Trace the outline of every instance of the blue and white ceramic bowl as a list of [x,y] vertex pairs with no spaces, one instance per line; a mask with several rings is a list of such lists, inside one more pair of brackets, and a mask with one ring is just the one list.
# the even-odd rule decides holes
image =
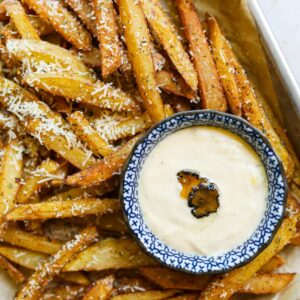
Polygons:
[[[241,266],[249,262],[259,254],[272,240],[284,216],[285,206],[287,195],[287,186],[282,164],[267,140],[260,132],[244,120],[238,117],[224,113],[207,110],[201,110],[199,111],[191,111],[179,113],[156,124],[135,146],[124,169],[123,178],[121,185],[121,194],[123,206],[123,211],[129,228],[145,251],[160,262],[172,268],[196,274],[203,274],[222,273]],[[269,190],[267,202],[267,209],[263,218],[259,226],[249,239],[237,247],[221,255],[215,256],[202,256],[183,253],[173,249],[165,244],[154,235],[145,222],[141,210],[139,203],[138,190],[138,182],[141,170],[148,155],[157,144],[169,135],[181,129],[198,125],[219,127],[228,130],[244,139],[256,152],[260,158],[266,170]]]

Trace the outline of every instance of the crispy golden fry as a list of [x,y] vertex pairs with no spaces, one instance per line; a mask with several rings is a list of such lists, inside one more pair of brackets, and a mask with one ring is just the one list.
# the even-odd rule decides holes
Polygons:
[[[24,249],[14,247],[6,246],[0,246],[0,254],[7,258],[9,260],[21,266],[29,269],[34,270],[43,262],[47,259],[48,256],[44,254]],[[89,281],[82,273],[78,272],[68,272],[59,275],[59,277],[66,281],[75,283],[83,285],[88,285]]]
[[271,273],[278,269],[280,267],[285,263],[285,260],[278,254],[273,257],[261,268],[259,272],[262,273]]
[[45,104],[38,99],[32,94],[11,81],[0,77],[0,86],[1,90],[0,97],[0,103],[19,118],[27,131],[38,139],[46,147],[55,151],[65,159],[79,168],[83,168],[93,164],[94,160],[91,158],[91,154],[84,146],[80,144],[73,132],[69,129],[68,125],[60,115],[54,112]]
[[164,109],[166,117],[170,117],[171,116],[174,114],[175,114],[175,112],[170,104],[165,104],[164,107]]
[[3,218],[13,207],[15,203],[17,194],[20,187],[20,183],[22,175],[23,163],[23,151],[24,149],[21,143],[17,140],[13,140],[4,148],[4,152],[0,170],[0,222],[3,222]]
[[202,108],[218,110],[223,111],[227,111],[227,103],[222,85],[220,81],[216,67],[204,32],[203,31],[200,20],[193,4],[193,0],[177,0],[176,3],[177,7],[184,29],[185,35],[189,43],[189,47],[192,54],[192,60],[198,75],[199,86],[199,90],[202,102],[201,103]]
[[153,285],[144,279],[140,277],[122,277],[117,279],[116,278],[114,285],[117,291],[117,294],[124,294],[138,292],[144,291],[151,290],[153,289]]
[[273,294],[277,293],[287,287],[288,284],[294,279],[295,275],[296,274],[258,274],[254,276],[249,280],[248,280],[244,287],[239,290],[239,293],[262,294]]
[[144,268],[140,269],[141,274],[147,279],[151,282],[159,286],[164,289],[171,289],[196,290],[203,290],[208,284],[212,277],[203,275],[198,276],[192,275],[162,267],[153,267],[151,268]]
[[106,300],[110,299],[112,294],[114,290],[114,285],[115,277],[112,275],[105,277],[95,282],[91,289],[86,293],[82,299],[83,300]]
[[155,76],[156,78],[157,85],[164,91],[178,96],[184,97],[190,100],[198,99],[197,98],[197,94],[192,91],[182,78],[183,77],[176,76],[170,72],[162,70],[163,71],[157,71]]
[[156,48],[155,48],[153,44],[150,44],[151,48],[152,60],[153,58],[154,67],[155,71],[162,71],[162,70],[166,63],[166,60],[164,56],[158,52]]
[[34,28],[37,32],[39,36],[44,36],[53,33],[54,31],[53,27],[48,23],[46,22],[40,17],[36,15],[28,15],[30,22]]
[[122,24],[125,30],[125,36],[128,53],[134,72],[140,93],[143,99],[144,104],[152,119],[155,122],[162,120],[165,116],[163,109],[163,103],[158,90],[155,77],[155,73],[153,61],[151,53],[151,44],[147,24],[142,10],[139,3],[134,0],[119,0],[119,8]]
[[14,246],[18,246],[26,249],[52,255],[56,253],[61,248],[61,243],[53,240],[51,242],[48,237],[32,234],[27,232],[16,227],[9,227],[1,234],[0,238],[1,240]]
[[40,299],[41,300],[76,300],[81,299],[84,293],[85,289],[85,288],[79,285],[62,285],[64,286],[55,287],[51,287],[46,289]]
[[[66,271],[77,271],[81,270],[90,271],[98,271],[110,269],[123,269],[138,268],[144,266],[153,266],[158,264],[145,254],[137,244],[133,240],[129,239],[118,239],[108,238],[100,241],[86,250],[79,254],[76,259],[68,264],[64,269]],[[91,261],[91,257],[93,258]]]
[[93,166],[83,171],[77,173],[66,178],[66,185],[79,186],[93,186],[99,184],[104,181],[110,178],[121,170],[125,162],[133,147],[138,140],[139,136],[133,138],[119,149],[117,151],[106,157]]
[[58,174],[57,174],[60,167],[60,165],[56,162],[52,160],[48,159],[44,161],[43,161],[32,174],[21,187],[18,193],[17,198],[17,203],[20,204],[25,204],[29,203],[34,194],[38,193],[38,192],[40,188],[43,184],[44,183],[54,179],[61,178]]
[[239,89],[235,78],[234,71],[230,64],[226,53],[227,51],[225,46],[226,42],[225,38],[222,34],[217,22],[215,18],[211,16],[207,16],[207,20],[209,32],[209,36],[212,47],[212,51],[218,72],[220,76],[229,106],[232,113],[238,116],[242,116],[242,104]]
[[43,71],[54,72],[54,71],[61,72],[73,73],[83,77],[91,78],[92,76],[91,72],[84,64],[81,60],[69,51],[63,48],[45,41],[30,40],[26,39],[20,40],[9,40],[6,45],[9,52],[14,57],[18,60],[22,62],[28,68],[30,72],[33,70],[37,72]]
[[106,142],[98,133],[84,116],[82,112],[77,111],[69,115],[68,120],[75,133],[79,138],[83,142],[87,145],[92,152],[97,156],[106,156],[112,153],[113,149],[111,145]]
[[178,291],[171,291],[173,290],[165,291],[157,291],[153,290],[151,291],[141,292],[125,294],[115,296],[110,299],[113,300],[155,300],[168,299],[178,293]]
[[290,179],[292,178],[294,169],[294,163],[291,158],[289,154],[282,143],[280,139],[272,127],[269,120],[266,116],[265,112],[259,104],[256,96],[252,86],[248,79],[246,74],[242,67],[239,63],[234,54],[228,42],[224,42],[224,47],[226,47],[226,54],[230,63],[232,68],[235,70],[235,76],[239,89],[241,92],[241,97],[243,112],[243,114],[250,123],[265,134],[268,139],[272,145],[282,161],[285,169],[286,176]]
[[164,47],[170,58],[176,68],[193,91],[197,91],[198,85],[198,81],[197,74],[190,60],[188,55],[185,51],[179,39],[175,29],[173,25],[163,11],[161,6],[158,0],[142,0],[141,2],[143,10],[148,21],[151,27],[156,34],[159,39],[161,43]]
[[218,277],[211,282],[204,290],[201,294],[199,300],[215,300],[220,299],[222,294],[223,300],[229,299],[234,293],[239,291],[250,278],[264,265],[286,245],[287,245],[295,233],[297,220],[297,216],[293,216],[285,219],[279,229],[270,245],[264,250],[253,260],[248,264],[242,267],[229,272],[224,276]]
[[26,280],[24,275],[13,265],[5,258],[1,255],[0,256],[0,268],[5,270],[10,277],[17,283],[22,283]]
[[93,227],[89,227],[81,231],[81,233],[75,236],[74,239],[68,242],[53,256],[49,258],[40,265],[22,288],[17,294],[15,300],[38,300],[46,286],[55,276],[59,274],[66,264],[72,260],[75,256],[86,248],[97,239],[98,235],[97,230]]
[[95,19],[95,14],[90,0],[89,1],[83,0],[65,0],[65,1],[76,13],[81,20],[96,38],[97,34]]
[[34,27],[32,25],[29,18],[20,2],[16,0],[6,0],[5,3],[7,12],[9,15],[11,20],[22,38],[27,39],[33,39],[38,40],[40,39],[38,34]]
[[122,62],[120,46],[120,42],[118,34],[118,30],[116,20],[116,15],[113,4],[113,0],[92,0],[96,21],[97,37],[99,41],[100,45],[102,64],[101,71],[102,69],[102,76],[106,77],[115,71],[119,68]]
[[129,111],[136,112],[140,110],[139,105],[128,95],[119,89],[111,87],[111,84],[105,84],[101,81],[93,82],[80,76],[57,73],[46,73],[44,74],[31,74],[26,77],[25,80],[28,84],[36,88],[41,89],[54,95],[64,97],[79,102],[97,106],[102,108],[106,108],[115,111]]
[[97,215],[101,215],[101,214],[118,212],[121,209],[119,200],[115,199],[106,199],[88,198],[78,200],[42,202],[41,203],[20,205],[15,207],[7,216],[7,220],[11,221],[22,220],[42,220],[54,218],[65,218],[78,216]]
[[101,67],[102,64],[101,55],[100,49],[94,47],[89,51],[79,51],[75,48],[72,49],[83,62],[87,65],[91,67]]
[[46,0],[21,0],[25,3],[32,9],[42,18],[46,20],[53,26],[56,31],[60,33],[63,37],[78,49],[87,50],[91,50],[91,38],[88,32],[74,16],[63,6],[63,2],[60,0],[54,0],[50,1]]

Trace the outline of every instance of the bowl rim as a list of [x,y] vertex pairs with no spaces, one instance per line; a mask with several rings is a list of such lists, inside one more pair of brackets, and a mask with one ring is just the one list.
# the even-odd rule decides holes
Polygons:
[[[190,110],[176,113],[156,123],[143,134],[137,141],[131,151],[124,165],[121,173],[120,188],[119,190],[123,217],[124,217],[126,226],[134,239],[149,256],[162,265],[171,269],[195,275],[207,275],[222,274],[241,267],[249,263],[253,260],[266,248],[270,245],[283,221],[285,216],[288,193],[288,185],[282,161],[265,135],[245,119],[241,117],[227,113],[210,109],[199,109],[195,110]],[[138,146],[146,140],[153,130],[173,119],[181,116],[202,114],[203,113],[208,113],[230,118],[241,122],[252,129],[257,134],[258,134],[265,144],[270,148],[278,163],[279,168],[283,183],[284,192],[283,196],[282,213],[267,242],[262,242],[257,251],[247,259],[230,267],[217,270],[202,272],[197,272],[176,266],[171,265],[154,255],[143,243],[133,230],[129,223],[129,220],[124,203],[124,194],[125,174]],[[258,156],[256,149],[254,147],[238,134],[232,132],[248,143]],[[192,254],[187,254],[194,257],[198,257],[202,255]],[[195,126],[202,126],[200,125],[191,125],[184,128],[189,128]],[[233,250],[234,248],[220,255],[221,256]],[[175,249],[173,250],[177,253],[182,253]],[[155,239],[160,240],[154,233]],[[141,213],[142,218],[145,223],[143,214]],[[211,125],[207,125],[205,126],[218,127]],[[182,129],[176,129],[173,133],[177,131]],[[162,242],[166,246],[171,247],[166,244]],[[213,256],[205,256],[208,257],[215,257]],[[268,173],[267,178],[269,179]],[[227,129],[223,129],[226,130],[231,131]],[[250,240],[252,236],[248,239]]]

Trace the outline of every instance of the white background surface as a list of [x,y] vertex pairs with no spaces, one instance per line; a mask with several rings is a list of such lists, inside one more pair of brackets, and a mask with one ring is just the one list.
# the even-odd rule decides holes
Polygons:
[[292,72],[300,87],[300,0],[257,0],[261,7],[273,32],[286,59]]

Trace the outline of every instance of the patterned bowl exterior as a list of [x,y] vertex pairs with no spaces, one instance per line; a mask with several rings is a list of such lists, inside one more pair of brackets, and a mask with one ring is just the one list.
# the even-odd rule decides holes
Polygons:
[[[270,144],[262,134],[243,119],[224,113],[208,110],[198,110],[185,112],[176,114],[162,121],[156,125],[136,144],[124,169],[121,187],[121,193],[123,208],[123,212],[129,228],[139,243],[151,256],[169,267],[196,274],[203,274],[222,273],[241,266],[249,262],[263,250],[272,240],[284,216],[285,206],[287,195],[287,186],[281,162],[275,153]],[[259,156],[267,172],[269,193],[266,212],[258,228],[247,241],[230,251],[218,256],[204,256],[182,253],[166,245],[154,235],[144,221],[140,207],[138,197],[138,183],[140,172],[147,157],[154,147],[161,141],[169,135],[181,129],[197,125],[212,126],[222,128],[230,131],[238,135],[251,145]]]

